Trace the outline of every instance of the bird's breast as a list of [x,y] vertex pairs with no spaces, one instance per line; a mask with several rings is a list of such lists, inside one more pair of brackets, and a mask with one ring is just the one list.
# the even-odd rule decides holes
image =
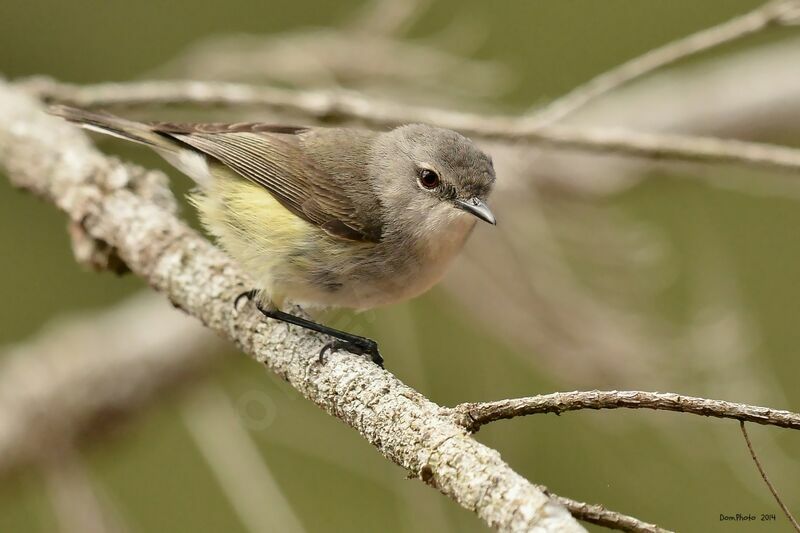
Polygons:
[[383,292],[375,305],[385,305],[413,298],[425,292],[441,280],[448,268],[463,246],[474,225],[474,220],[465,216],[456,218],[447,225],[406,239],[399,239],[394,243],[390,237],[385,243],[386,265],[390,265],[381,276],[376,276],[377,282]]

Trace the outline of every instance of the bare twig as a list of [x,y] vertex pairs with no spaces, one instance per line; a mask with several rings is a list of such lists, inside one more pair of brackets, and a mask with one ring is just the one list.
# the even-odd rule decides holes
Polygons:
[[800,150],[783,146],[703,136],[637,132],[613,129],[558,126],[550,126],[540,131],[521,129],[520,137],[530,141],[562,148],[570,148],[599,153],[624,155],[654,160],[673,160],[702,163],[729,163],[797,173],[800,169]]
[[77,130],[46,115],[36,102],[7,85],[0,85],[0,163],[13,184],[55,203],[71,220],[82,221],[87,234],[114,247],[129,269],[212,330],[236,343],[243,351],[285,379],[305,397],[352,427],[389,459],[475,513],[490,526],[505,530],[583,531],[567,511],[502,461],[498,453],[469,437],[444,409],[361,357],[340,352],[321,365],[316,356],[324,344],[322,337],[284,325],[265,322],[260,314],[250,309],[239,313],[232,305],[235,296],[252,285],[232,260],[168,212],[109,180],[110,175],[126,174],[125,168],[107,159],[87,145]]
[[615,530],[637,533],[671,533],[670,531],[653,524],[642,521],[638,519],[609,510],[599,504],[588,504],[553,494],[546,486],[538,485],[541,490],[555,499],[571,512],[573,516],[583,521]]
[[794,529],[798,532],[800,532],[800,526],[786,505],[782,500],[776,489],[768,477],[753,447],[744,423],[743,419],[740,423],[741,430],[751,456],[762,478],[772,494],[779,506],[790,522]]
[[531,120],[540,126],[549,125],[581,108],[591,101],[618,88],[635,79],[668,65],[718,46],[771,27],[795,25],[800,21],[800,3],[796,0],[773,0],[745,14],[718,25],[705,29],[652,50],[601,74],[552,102],[532,115]]
[[[790,37],[740,49],[709,61],[694,63],[678,69],[660,72],[595,100],[558,123],[578,128],[620,128],[630,131],[686,134],[759,141],[794,138],[800,121],[800,69],[787,69],[786,65],[800,63],[800,32]],[[545,184],[563,190],[596,196],[615,194],[639,182],[655,168],[664,167],[663,161],[599,156],[595,154],[539,149],[522,146],[510,153],[516,161],[530,161],[527,166],[521,165],[522,183]],[[749,172],[718,172],[712,167],[691,169],[686,175],[726,189],[734,187],[747,193],[778,195],[783,198],[797,195],[797,186],[791,180],[759,179]]]
[[374,127],[384,127],[413,122],[426,122],[488,139],[498,139],[548,145],[564,149],[573,149],[654,159],[666,159],[710,163],[734,163],[796,172],[800,171],[800,150],[781,146],[699,136],[651,134],[611,129],[556,126],[541,127],[523,118],[499,115],[480,115],[440,109],[414,106],[367,98],[352,92],[336,91],[302,91],[228,83],[185,81],[153,81],[76,86],[36,77],[19,85],[46,101],[56,101],[84,107],[99,107],[157,105],[256,106],[265,111],[288,113],[321,121],[355,122]]
[[587,409],[641,409],[664,410],[721,418],[726,418],[793,429],[800,429],[800,414],[787,411],[716,400],[681,395],[673,393],[664,393],[637,391],[574,391],[490,402],[460,404],[452,409],[460,424],[472,431],[477,431],[481,426],[494,421],[522,416],[545,413],[560,414],[564,412]]

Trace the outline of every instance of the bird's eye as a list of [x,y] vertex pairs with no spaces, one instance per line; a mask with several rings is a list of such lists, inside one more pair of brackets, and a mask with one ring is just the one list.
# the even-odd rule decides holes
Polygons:
[[422,187],[426,189],[434,189],[438,187],[440,183],[440,179],[438,174],[434,171],[429,169],[424,168],[419,171],[419,182]]

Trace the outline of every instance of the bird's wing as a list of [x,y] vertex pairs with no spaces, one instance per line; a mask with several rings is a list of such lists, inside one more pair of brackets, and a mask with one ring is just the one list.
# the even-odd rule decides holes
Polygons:
[[344,193],[339,183],[328,173],[318,167],[306,152],[296,133],[302,133],[306,129],[262,124],[152,124],[153,130],[171,137],[217,160],[245,178],[263,187],[285,207],[300,217],[322,228],[331,235],[356,241],[379,242],[381,235],[381,224],[363,210],[359,210],[351,198]]

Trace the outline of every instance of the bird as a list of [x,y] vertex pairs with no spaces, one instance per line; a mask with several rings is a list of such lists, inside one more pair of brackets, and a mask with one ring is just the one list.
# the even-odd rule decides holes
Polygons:
[[346,308],[361,311],[404,301],[424,293],[441,279],[479,220],[494,225],[496,220],[486,201],[496,181],[492,159],[471,140],[454,131],[424,124],[405,124],[382,131],[355,128],[275,125],[261,122],[205,123],[139,122],[110,114],[55,104],[49,112],[90,130],[148,146],[197,184],[197,190],[190,197],[204,227],[253,279],[255,287],[237,297],[234,306],[244,297],[254,301],[263,315],[332,336],[320,353],[342,349],[369,357],[381,367],[384,362],[375,340],[338,330],[284,311],[290,303],[309,308]]

